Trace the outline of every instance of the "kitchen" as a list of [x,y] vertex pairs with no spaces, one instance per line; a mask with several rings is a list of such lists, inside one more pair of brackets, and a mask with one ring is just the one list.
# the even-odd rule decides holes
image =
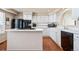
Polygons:
[[[10,50],[26,50],[26,51],[30,50],[37,51],[37,50],[39,51],[43,51],[43,42],[42,38],[45,37],[50,37],[55,43],[56,44],[62,49],[65,51],[77,51],[79,50],[78,41],[79,34],[78,31],[79,30],[78,27],[79,22],[78,19],[79,14],[77,13],[79,13],[79,9],[77,8],[78,9],[70,8],[18,8],[6,9],[2,9],[1,7],[0,11],[1,9],[0,17],[1,21],[0,19],[0,23],[2,23],[0,27],[2,26],[2,28],[0,28],[0,34],[1,32],[0,38],[0,42],[5,42],[3,41],[7,40],[7,48],[1,50],[5,50],[5,49],[9,51]],[[25,24],[27,22],[29,23],[28,24],[28,26],[24,27],[20,26],[19,21],[17,20],[21,20],[22,22],[22,19]],[[66,36],[67,39],[63,39],[64,35],[65,34],[67,33],[71,35],[68,36],[66,34],[67,38]],[[15,24],[15,22],[18,22],[19,26]],[[12,22],[13,18],[16,21]],[[72,37],[72,38],[69,37],[73,36]],[[24,20],[28,20],[26,21]],[[28,21],[29,21],[31,22],[28,22]],[[66,42],[67,40],[67,44]],[[55,49],[54,51],[56,51]]]

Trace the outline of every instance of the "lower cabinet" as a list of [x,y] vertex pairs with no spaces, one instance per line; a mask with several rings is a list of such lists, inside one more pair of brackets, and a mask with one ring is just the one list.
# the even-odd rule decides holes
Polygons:
[[79,39],[75,39],[74,42],[74,51],[79,51]]
[[79,34],[74,34],[74,51],[79,51]]
[[49,29],[47,28],[45,28],[43,32],[43,36],[49,36]]
[[51,37],[53,41],[57,42],[57,37],[56,39],[57,35],[57,34],[56,30],[57,32],[56,28],[48,28],[48,32],[47,30],[48,34],[48,36],[50,36]]
[[48,28],[44,30],[44,34],[46,35],[43,36],[48,36],[52,38],[52,41],[53,39],[56,43],[57,41],[57,32],[56,28]]
[[57,44],[57,28],[46,28],[45,30],[44,28],[43,35],[43,36],[47,36],[51,37],[53,41],[55,41]]

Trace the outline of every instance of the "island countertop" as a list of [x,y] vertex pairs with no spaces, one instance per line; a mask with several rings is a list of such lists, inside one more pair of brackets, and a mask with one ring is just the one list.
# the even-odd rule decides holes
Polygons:
[[42,37],[43,39],[43,30],[41,29],[10,29],[5,31],[7,31],[7,50],[13,50],[11,51],[16,50],[25,50],[23,51],[27,50],[30,51],[28,50],[33,51],[38,51],[36,50],[40,51],[38,50],[43,50],[43,45],[42,41],[43,43]]
[[5,30],[8,32],[9,31],[36,31],[34,32],[39,31],[43,31],[43,29],[9,29]]

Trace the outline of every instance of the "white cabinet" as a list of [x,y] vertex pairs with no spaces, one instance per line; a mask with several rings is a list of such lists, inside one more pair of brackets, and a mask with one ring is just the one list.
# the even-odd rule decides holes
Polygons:
[[79,51],[79,34],[74,34],[74,49],[75,51]]
[[41,50],[39,51],[43,50],[43,46],[42,41],[43,43],[42,36],[42,30],[38,29],[36,30],[21,30],[23,31],[15,30],[6,30],[8,31],[7,34],[7,50],[13,50],[11,51],[15,50],[15,51],[19,50],[20,52],[20,50],[27,51],[25,50],[33,51],[37,51]]
[[79,16],[79,8],[72,8],[72,17],[73,19],[77,19]]
[[32,12],[23,12],[23,19],[28,20],[32,20]]
[[56,34],[57,38],[57,43],[61,48],[61,29],[57,28],[57,36]]
[[56,43],[57,41],[57,32],[56,28],[45,28],[43,31],[43,36],[48,36],[52,38],[52,41],[53,39]]
[[32,23],[37,23],[37,16],[33,16],[32,19]]
[[45,28],[43,32],[44,36],[48,36],[52,38],[56,43],[57,41],[57,33],[56,28],[47,28],[46,30]]
[[49,36],[56,42],[57,42],[57,38],[55,37],[57,37],[57,33],[56,28],[49,28],[48,31]]
[[37,23],[42,24],[47,24],[48,22],[48,16],[37,16]]
[[32,15],[23,15],[23,19],[28,20],[32,20]]
[[56,22],[57,22],[56,18],[56,14],[50,14],[49,17],[49,23]]
[[49,32],[48,28],[45,28],[43,31],[43,36],[49,36]]

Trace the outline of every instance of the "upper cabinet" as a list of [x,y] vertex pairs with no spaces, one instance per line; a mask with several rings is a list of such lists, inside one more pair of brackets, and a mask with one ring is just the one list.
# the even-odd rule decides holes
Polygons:
[[33,16],[32,18],[32,22],[35,23],[37,23],[37,16]]
[[78,19],[79,17],[79,8],[72,8],[72,19]]
[[28,20],[32,20],[32,12],[23,12],[23,19]]
[[56,13],[52,13],[54,14],[49,14],[49,23],[56,22],[57,22],[56,17]]
[[48,16],[37,16],[37,23],[40,24],[48,24]]

